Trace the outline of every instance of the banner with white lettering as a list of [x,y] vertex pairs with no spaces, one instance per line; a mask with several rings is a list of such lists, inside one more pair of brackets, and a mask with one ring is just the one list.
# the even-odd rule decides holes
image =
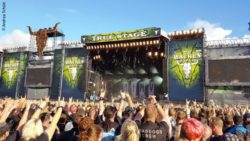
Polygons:
[[203,51],[203,38],[195,38],[197,39],[175,40],[171,40],[168,47],[169,49],[168,65],[169,71],[168,70],[169,82],[169,99],[175,101],[184,101],[187,99],[194,100],[203,101],[204,70]]

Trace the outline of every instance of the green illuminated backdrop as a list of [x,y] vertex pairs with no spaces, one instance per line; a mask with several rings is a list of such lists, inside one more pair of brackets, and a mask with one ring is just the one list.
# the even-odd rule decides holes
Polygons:
[[[15,97],[16,96],[16,92],[20,95],[24,95],[24,86],[23,82],[24,78],[24,74],[27,61],[27,54],[22,52],[16,53],[9,53],[5,52],[3,58],[2,70],[1,75],[0,91],[0,95],[3,96]],[[17,86],[17,81],[20,74],[20,80],[19,89],[17,90],[16,91]]]
[[170,100],[181,101],[185,100],[186,99],[190,99],[202,101],[203,99],[204,70],[203,55],[202,56],[203,50],[202,52],[203,46],[203,39],[202,37],[200,38],[177,40],[172,40],[169,42],[168,51],[169,52],[168,63],[169,71],[168,69],[169,91],[169,96]]
[[200,76],[200,64],[202,60],[202,53],[201,49],[198,49],[194,47],[195,43],[194,42],[190,42],[188,43],[180,43],[176,44],[177,48],[173,54],[169,57],[170,63],[170,70],[171,74],[175,77],[179,84],[185,86],[186,88],[190,88],[191,87],[197,83]]
[[84,60],[85,59],[80,57],[76,57],[72,56],[74,57],[65,57],[64,64],[64,74],[63,72],[64,76],[64,80],[65,79],[67,83],[70,88],[75,89],[78,85],[79,79],[80,77],[78,76],[82,75],[82,71]]

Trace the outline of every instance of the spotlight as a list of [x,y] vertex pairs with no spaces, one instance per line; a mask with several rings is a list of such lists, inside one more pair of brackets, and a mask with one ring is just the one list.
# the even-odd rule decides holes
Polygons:
[[158,52],[155,52],[154,55],[157,56],[158,56]]
[[152,57],[150,56],[152,56],[152,52],[148,52],[148,56]]
[[164,57],[164,53],[162,51],[161,53],[161,57]]

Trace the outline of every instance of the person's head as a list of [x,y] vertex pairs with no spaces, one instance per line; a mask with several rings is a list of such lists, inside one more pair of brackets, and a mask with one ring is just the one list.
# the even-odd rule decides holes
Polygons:
[[191,110],[190,115],[191,118],[199,119],[199,115],[196,110]]
[[192,118],[191,118],[184,120],[184,121],[181,128],[181,136],[186,139],[191,140],[200,140],[204,132],[204,127],[202,123],[196,119]]
[[105,120],[111,120],[115,118],[116,111],[117,111],[115,107],[111,106],[107,106],[104,111],[104,114]]
[[184,121],[182,120],[186,119],[186,113],[183,111],[178,111],[177,114],[177,121],[179,122],[180,121]]
[[40,117],[41,120],[44,128],[47,128],[50,124],[52,120],[52,116],[50,114],[46,113],[42,113]]
[[212,129],[207,125],[202,124],[204,125],[204,132],[202,137],[202,141],[206,141],[210,140],[210,138],[212,135]]
[[245,115],[244,113],[244,120],[243,118],[244,121],[245,126],[246,125],[250,125],[250,113],[246,113]]
[[73,103],[70,107],[70,112],[72,113],[76,113],[77,111],[77,106],[74,104]]
[[155,122],[156,119],[158,115],[158,112],[156,106],[154,104],[150,103],[149,105],[148,103],[145,109],[145,116],[146,120],[149,120]]
[[136,123],[134,123],[136,122],[130,119],[128,119],[122,124],[121,131],[120,137],[121,135],[121,141],[139,141],[139,138],[140,134],[139,129]]
[[231,115],[226,115],[225,120],[225,125],[226,127],[230,127],[234,125],[233,116]]
[[97,116],[96,107],[95,106],[91,106],[89,109],[89,116],[93,118],[95,118]]
[[222,133],[223,127],[223,123],[222,119],[218,117],[215,117],[211,119],[210,124],[212,130],[214,135],[220,135]]
[[32,119],[28,121],[24,126],[22,131],[22,135],[21,136],[22,140],[27,141],[34,139],[35,139],[39,136],[44,132],[41,120],[39,119]]
[[10,127],[7,123],[3,122],[4,123],[0,123],[0,141],[5,141],[6,139],[9,135]]
[[243,124],[243,120],[242,116],[237,116],[237,115],[233,117],[234,124],[237,125],[242,125]]
[[78,141],[101,141],[101,133],[102,131],[101,127],[98,126],[94,124],[94,121],[89,117],[85,117],[83,118],[82,118],[79,124],[79,132],[80,132],[79,136]]
[[174,117],[176,117],[176,110],[174,108],[170,108],[169,111],[169,116]]
[[134,110],[130,107],[126,107],[123,113],[122,114],[123,118],[126,119],[132,119],[133,118]]

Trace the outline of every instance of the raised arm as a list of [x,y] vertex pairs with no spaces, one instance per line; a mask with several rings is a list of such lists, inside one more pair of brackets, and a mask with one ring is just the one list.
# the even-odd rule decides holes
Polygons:
[[105,92],[106,94],[105,90],[101,90],[99,102],[99,116],[103,115],[104,110],[105,110],[104,102]]
[[4,109],[0,118],[0,123],[3,122],[5,122],[12,110],[16,108],[16,106],[13,100],[9,99],[7,99],[7,103],[5,105]]
[[167,122],[167,115],[160,104],[158,103],[157,102],[156,97],[154,96],[150,96],[149,99],[152,103],[153,101],[153,104],[155,104],[157,109],[159,113],[162,118],[162,122],[163,121]]
[[132,108],[134,108],[134,104],[131,98],[131,97],[128,92],[126,92],[126,96],[128,103],[128,105]]
[[43,109],[46,107],[47,103],[46,101],[41,101],[38,108],[37,108],[35,112],[32,116],[31,119],[38,119]]
[[22,128],[25,123],[27,122],[29,110],[30,110],[31,102],[29,101],[27,101],[25,110],[23,115],[18,125],[17,130],[21,131]]
[[57,124],[61,116],[62,111],[65,105],[64,99],[60,101],[59,102],[59,106],[57,112],[55,114],[51,123],[47,129],[45,131],[48,135],[50,141],[52,138],[54,133],[57,126]]
[[124,107],[124,101],[126,97],[126,92],[120,91],[121,99],[120,103],[118,108],[117,115],[118,116],[121,118],[122,118],[122,114]]

